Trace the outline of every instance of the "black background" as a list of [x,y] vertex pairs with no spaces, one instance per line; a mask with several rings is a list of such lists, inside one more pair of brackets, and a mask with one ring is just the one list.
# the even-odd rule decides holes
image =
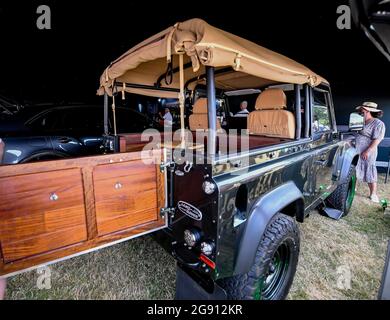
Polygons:
[[[95,95],[100,75],[109,63],[137,43],[177,22],[196,17],[201,18],[213,25],[283,54],[305,65],[331,82],[338,112],[342,120],[362,100],[378,99],[389,104],[389,86],[390,64],[364,35],[354,27],[350,30],[339,30],[336,25],[338,5],[347,1],[276,1],[193,1],[118,1],[92,1],[15,1],[8,3],[0,2],[0,93],[19,100],[53,102],[88,102],[97,101]],[[52,30],[40,30],[36,27],[37,7],[41,4],[49,5],[52,13]]]

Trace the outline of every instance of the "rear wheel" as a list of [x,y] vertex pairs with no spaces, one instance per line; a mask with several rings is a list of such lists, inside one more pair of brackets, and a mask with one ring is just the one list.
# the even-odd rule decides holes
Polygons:
[[332,194],[327,198],[327,202],[334,208],[342,211],[344,216],[348,215],[353,202],[355,196],[356,180],[356,173],[355,166],[351,164],[346,181],[338,186]]
[[255,260],[253,265],[247,274],[239,275],[227,279],[223,279],[220,284],[226,291],[229,299],[248,300],[278,300],[286,298],[292,283],[295,274],[298,261],[300,243],[299,234],[299,230],[294,219],[283,214],[277,214],[273,219],[267,228],[257,249]]

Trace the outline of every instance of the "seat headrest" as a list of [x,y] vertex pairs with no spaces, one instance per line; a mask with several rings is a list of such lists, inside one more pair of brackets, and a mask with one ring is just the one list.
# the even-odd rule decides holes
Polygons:
[[207,114],[208,110],[207,105],[207,98],[201,98],[197,99],[193,106],[193,114]]
[[258,110],[278,110],[286,108],[287,104],[287,99],[285,94],[283,90],[278,88],[270,88],[260,93],[256,101],[255,109]]

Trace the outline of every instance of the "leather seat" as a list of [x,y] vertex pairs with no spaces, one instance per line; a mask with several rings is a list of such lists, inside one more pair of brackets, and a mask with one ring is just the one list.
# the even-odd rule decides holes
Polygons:
[[[193,113],[189,118],[189,123],[190,129],[191,131],[200,130],[207,130],[209,129],[208,124],[208,117],[207,98],[198,98],[193,106]],[[217,129],[221,129],[221,125],[219,120],[217,117]]]
[[255,110],[249,114],[247,122],[249,134],[260,135],[264,135],[282,138],[294,139],[296,126],[294,113],[286,110],[287,101],[286,96],[282,89],[276,88],[272,88],[264,91],[259,95],[256,101]]

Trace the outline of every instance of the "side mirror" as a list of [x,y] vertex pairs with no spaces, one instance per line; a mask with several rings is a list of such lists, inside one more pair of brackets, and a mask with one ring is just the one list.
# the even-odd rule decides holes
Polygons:
[[352,113],[350,114],[349,123],[349,130],[352,131],[359,131],[363,129],[364,127],[364,117],[357,113]]

